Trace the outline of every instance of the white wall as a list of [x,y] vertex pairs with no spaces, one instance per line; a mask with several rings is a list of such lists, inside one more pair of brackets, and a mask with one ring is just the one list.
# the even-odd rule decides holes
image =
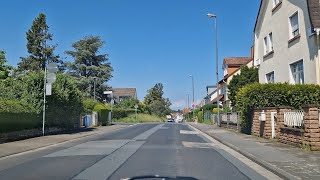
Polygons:
[[[263,8],[261,9],[260,20],[261,24],[258,22],[255,34],[255,53],[254,60],[260,59],[259,76],[259,83],[266,83],[266,74],[270,72],[274,71],[275,75],[275,82],[285,82],[294,83],[291,71],[290,64],[303,59],[304,69],[304,82],[307,84],[319,84],[319,79],[317,75],[316,69],[319,69],[317,61],[317,51],[316,36],[314,35],[309,38],[307,30],[311,26],[309,18],[307,3],[305,0],[283,0],[281,6],[276,11],[272,12],[273,6],[272,0],[265,0],[264,2],[267,7],[265,13]],[[288,43],[289,39],[289,17],[298,11],[299,20],[300,38],[291,43]],[[266,58],[264,58],[264,37],[268,35],[272,31],[273,41],[274,53]]]

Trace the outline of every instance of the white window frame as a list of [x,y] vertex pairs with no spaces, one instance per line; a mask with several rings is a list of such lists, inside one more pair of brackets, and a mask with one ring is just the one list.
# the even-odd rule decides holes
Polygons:
[[[275,81],[275,72],[273,71],[271,72],[266,74],[266,82],[269,83],[274,83]],[[274,77],[272,79],[269,77]]]
[[276,7],[280,2],[281,4],[281,0],[273,0],[273,8]]
[[[303,59],[300,60],[295,62],[291,64],[290,65],[291,75],[292,79],[292,83],[295,84],[303,84],[305,83],[304,76],[304,66]],[[300,69],[299,67],[300,64]],[[302,65],[302,70],[301,68]]]
[[[299,13],[297,10],[296,12],[292,14],[289,18],[289,39],[291,39],[299,35],[300,35],[300,31],[299,18]],[[297,24],[296,26],[298,27],[293,27],[292,24],[292,18],[295,16],[297,16]],[[297,34],[294,33],[297,32]]]
[[264,55],[268,55],[267,54],[273,51],[273,43],[272,32],[271,32],[266,36],[265,36],[263,40],[264,46]]

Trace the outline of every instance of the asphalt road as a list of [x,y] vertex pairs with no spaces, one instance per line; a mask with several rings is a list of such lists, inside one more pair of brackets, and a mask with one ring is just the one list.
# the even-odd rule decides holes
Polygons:
[[8,158],[4,158],[0,159],[0,180],[13,179],[79,179],[104,179],[117,180],[128,177],[148,175],[157,175],[174,177],[178,176],[191,177],[198,179],[265,179],[266,175],[261,175],[235,156],[224,150],[220,145],[213,142],[185,124],[163,123],[165,124],[145,124],[133,125],[127,128],[110,133],[102,134],[92,137],[46,149]]

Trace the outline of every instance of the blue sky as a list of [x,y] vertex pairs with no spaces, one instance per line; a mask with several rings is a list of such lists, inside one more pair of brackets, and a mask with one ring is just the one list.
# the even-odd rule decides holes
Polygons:
[[142,101],[148,89],[158,82],[164,83],[165,97],[169,97],[173,104],[172,108],[177,109],[186,107],[187,94],[192,94],[190,74],[194,75],[195,83],[195,100],[200,101],[206,94],[206,86],[215,84],[215,56],[214,21],[206,17],[206,13],[213,13],[218,15],[219,35],[219,66],[221,78],[223,57],[244,56],[250,56],[250,48],[253,43],[253,29],[260,0],[144,0],[54,0],[50,1],[34,0],[12,0],[1,2],[0,11],[1,22],[0,35],[0,49],[5,50],[10,64],[15,66],[20,61],[19,57],[27,55],[25,34],[35,17],[42,12],[47,15],[47,22],[53,35],[53,43],[58,45],[55,52],[68,61],[73,60],[63,52],[71,49],[71,43],[85,36],[94,35],[101,36],[106,43],[101,52],[108,53],[114,70],[112,79],[108,84],[114,87],[136,87],[138,91],[138,98]]

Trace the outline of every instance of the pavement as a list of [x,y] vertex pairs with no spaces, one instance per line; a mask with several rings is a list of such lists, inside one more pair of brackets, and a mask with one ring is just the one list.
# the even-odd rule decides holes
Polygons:
[[91,128],[87,131],[77,132],[78,133],[62,134],[45,136],[32,138],[23,140],[0,144],[0,158],[12,155],[26,152],[32,150],[42,148],[49,146],[74,140],[88,136],[96,135],[97,134],[111,131],[122,128],[127,127],[127,125],[115,125],[111,126],[105,126],[93,128]]
[[156,175],[174,177],[190,177],[198,179],[282,179],[263,167],[197,129],[187,124],[165,123],[152,123],[150,124],[138,124],[127,126],[124,128],[84,137],[74,140],[39,149],[0,158],[0,176],[2,180],[11,179],[73,179],[77,180],[84,179],[104,179],[117,180],[128,177],[150,175]]
[[285,179],[320,179],[320,152],[305,151],[297,147],[292,146],[280,143],[274,140],[272,140],[256,137],[249,135],[242,134],[222,128],[210,125],[191,123],[189,124],[210,136],[247,157],[262,166],[274,173]]

